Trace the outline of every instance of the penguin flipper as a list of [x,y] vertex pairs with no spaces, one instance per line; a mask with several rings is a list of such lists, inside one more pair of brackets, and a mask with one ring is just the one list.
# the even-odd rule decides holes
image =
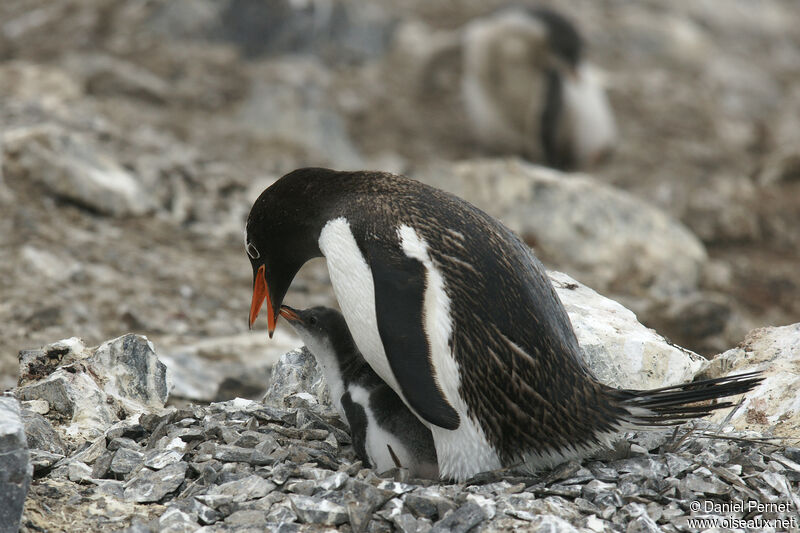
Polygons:
[[405,399],[415,412],[429,423],[450,430],[457,429],[460,423],[459,415],[445,397],[436,380],[428,340],[423,324],[423,312],[426,282],[426,271],[424,265],[417,260],[397,253],[388,262],[384,256],[381,261],[372,261],[371,267],[375,291],[375,303],[378,329],[389,364]]
[[370,469],[373,465],[366,451],[366,435],[368,422],[365,410],[363,406],[353,401],[349,391],[343,394],[341,400],[342,406],[350,428],[352,441],[357,457]]

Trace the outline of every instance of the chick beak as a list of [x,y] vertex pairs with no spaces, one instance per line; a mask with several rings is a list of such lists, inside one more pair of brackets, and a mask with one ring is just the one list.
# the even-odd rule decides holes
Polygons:
[[296,310],[286,305],[282,305],[279,314],[283,317],[290,322],[300,321],[300,317],[297,313]]
[[269,294],[268,286],[265,275],[265,266],[261,265],[258,269],[255,277],[254,282],[249,319],[249,326],[251,329],[265,300],[267,304],[268,332],[269,338],[272,338],[276,324],[276,318]]

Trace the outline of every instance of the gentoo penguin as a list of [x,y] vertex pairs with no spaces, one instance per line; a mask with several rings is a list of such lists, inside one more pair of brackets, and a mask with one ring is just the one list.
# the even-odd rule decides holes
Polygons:
[[462,35],[462,97],[471,126],[479,142],[488,148],[501,153],[520,154],[533,161],[542,161],[553,168],[567,169],[588,166],[601,160],[611,151],[616,138],[615,122],[598,73],[584,58],[584,42],[575,27],[561,15],[551,10],[511,7],[472,21],[464,29]]
[[356,347],[341,313],[331,308],[319,307],[299,311],[283,304],[279,313],[290,323],[321,366],[335,407],[351,429],[353,444],[358,455],[367,465],[382,473],[399,465],[408,469],[412,476],[433,479],[439,476],[434,445],[431,433],[408,409],[401,399],[368,365]]
[[752,373],[648,391],[618,390],[599,383],[585,365],[571,323],[542,266],[527,246],[498,220],[457,197],[405,177],[379,172],[340,172],[318,167],[294,170],[273,183],[257,198],[247,218],[245,247],[253,268],[253,293],[249,319],[251,326],[266,300],[268,330],[271,337],[284,295],[301,266],[312,257],[324,256],[334,292],[356,346],[372,368],[432,432],[441,476],[460,481],[480,472],[521,464],[529,471],[585,456],[610,441],[621,431],[642,426],[675,424],[731,404],[695,404],[699,402],[747,392],[761,380]]

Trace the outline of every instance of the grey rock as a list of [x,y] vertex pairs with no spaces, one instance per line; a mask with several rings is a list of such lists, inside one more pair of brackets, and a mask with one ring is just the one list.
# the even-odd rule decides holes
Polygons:
[[40,414],[34,412],[27,409],[22,409],[21,413],[25,428],[25,432],[29,448],[49,452],[53,454],[64,455],[67,453],[67,449],[61,437],[50,422]]
[[661,532],[661,528],[648,515],[644,514],[632,520],[627,526],[626,533],[657,533]]
[[310,496],[316,492],[318,488],[316,480],[303,480],[301,481],[292,482],[286,484],[285,489],[290,492],[307,496]]
[[141,452],[127,448],[120,448],[115,452],[109,468],[113,473],[125,475],[133,471],[143,463],[145,455]]
[[199,524],[187,513],[175,507],[169,507],[158,519],[159,532],[182,533],[190,533],[199,530]]
[[114,216],[139,215],[145,214],[153,208],[152,201],[136,178],[84,136],[74,131],[63,130],[55,125],[46,125],[8,131],[3,135],[4,173],[7,180],[36,180],[46,187],[54,196],[66,199],[96,212]]
[[262,511],[254,510],[241,510],[233,513],[226,517],[224,521],[225,527],[235,531],[239,530],[250,531],[265,531],[267,524],[266,514]]
[[68,480],[78,483],[87,482],[92,479],[92,468],[86,464],[80,461],[70,461],[68,465]]
[[422,518],[415,518],[411,513],[402,513],[395,516],[393,516],[391,522],[396,526],[397,530],[403,533],[427,533],[432,527],[429,520]]
[[640,323],[634,313],[615,301],[605,297],[561,272],[549,271],[548,275],[569,316],[583,353],[585,360],[597,378],[603,383],[620,388],[649,389],[691,381],[695,375],[707,366],[708,362],[699,355],[670,343],[663,337]]
[[211,525],[222,519],[222,514],[213,508],[202,503],[196,498],[192,500],[192,510],[197,516],[198,522],[203,525]]
[[71,421],[71,426],[63,430],[74,438],[95,439],[123,416],[163,407],[167,397],[166,369],[158,360],[152,345],[146,338],[130,334],[106,342],[93,350],[87,349],[79,339],[72,338],[49,345],[40,350],[32,350],[21,353],[20,381],[23,385],[17,389],[17,396],[26,400],[43,399],[61,416]]
[[[263,497],[276,488],[276,484],[257,475],[251,475],[241,479],[227,482],[216,486],[209,490],[208,496],[230,496],[233,502],[239,503]],[[205,502],[209,505],[214,506]]]
[[213,450],[212,456],[219,461],[230,462],[250,462],[253,454],[253,450],[249,448],[244,448],[236,446],[220,445]]
[[689,495],[696,493],[709,494],[714,495],[727,494],[730,490],[729,486],[714,476],[708,477],[703,477],[689,472],[680,482],[679,489]]
[[415,494],[412,493],[405,496],[404,503],[413,513],[416,517],[423,517],[434,521],[438,516],[439,510],[436,502],[434,498]]
[[286,399],[300,392],[313,395],[314,401],[318,401],[324,404],[330,405],[330,397],[322,374],[318,367],[316,360],[306,347],[302,347],[282,355],[274,368],[270,380],[270,384],[263,401],[266,404],[281,408],[286,407]]
[[31,480],[33,472],[25,433],[25,429],[18,402],[13,396],[3,394],[0,398],[0,499],[3,503],[0,507],[0,531],[7,532],[18,531],[24,504]]
[[158,471],[154,471],[144,468],[126,484],[124,494],[125,499],[131,501],[138,503],[156,502],[160,500],[169,493],[174,491],[183,483],[188,465],[185,463],[176,463]]
[[339,525],[348,521],[348,512],[346,507],[329,500],[320,498],[298,495],[291,495],[290,499],[293,508],[301,522],[308,524]]
[[171,87],[168,82],[146,69],[124,60],[99,53],[77,54],[67,58],[68,64],[81,73],[88,92],[92,94],[103,95],[122,95],[155,103],[163,103],[168,101]]
[[111,440],[107,445],[107,449],[111,451],[115,451],[121,448],[125,448],[138,451],[141,448],[137,442],[132,439],[124,437],[116,437]]
[[435,524],[431,531],[436,532],[442,532],[465,533],[488,518],[481,507],[473,503],[466,503],[447,515]]
[[560,517],[552,515],[540,515],[542,516],[534,517],[531,521],[530,530],[532,531],[544,533],[577,533],[579,530],[566,520]]
[[259,137],[285,143],[307,153],[312,160],[340,168],[351,169],[363,167],[364,161],[358,149],[351,139],[342,116],[337,111],[326,90],[330,78],[328,69],[317,60],[273,62],[265,66],[249,97],[239,108],[241,123]]
[[113,460],[114,453],[108,450],[106,450],[93,464],[91,476],[94,479],[101,479],[106,477],[110,471],[111,464]]
[[107,393],[149,407],[161,408],[168,398],[168,389],[165,365],[159,361],[152,344],[144,337],[132,334],[128,334],[106,342],[100,345],[89,360],[89,365],[102,375],[105,381],[103,388]]
[[327,490],[339,490],[347,481],[349,477],[346,473],[342,472],[338,472],[329,477],[324,479],[317,484],[320,489]]
[[233,495],[229,494],[200,494],[193,497],[198,501],[207,506],[216,510],[220,509],[221,507],[228,506],[233,502]]
[[183,458],[184,454],[175,450],[151,450],[146,455],[144,459],[144,464],[145,466],[154,470],[159,470],[165,467],[178,462]]
[[34,449],[29,450],[30,456],[30,461],[34,469],[34,473],[38,473],[48,469],[64,458],[64,455],[51,453],[47,451]]
[[[796,429],[800,424],[800,411],[789,408],[796,399],[796,387],[800,379],[800,374],[797,370],[797,364],[800,357],[800,323],[780,327],[751,330],[740,345],[714,358],[704,377],[715,377],[756,370],[763,371],[764,380],[759,387],[745,396],[742,406],[735,411],[728,422],[736,429],[743,430],[770,428],[776,436],[791,437],[796,434]],[[726,419],[728,412],[717,412],[707,420],[719,423]]]
[[582,487],[582,495],[590,501],[594,502],[602,496],[609,494],[616,488],[616,484],[606,483],[596,479],[589,482]]
[[297,521],[298,517],[289,504],[285,505],[282,504],[278,505],[273,505],[267,515],[267,521],[282,524],[292,523]]

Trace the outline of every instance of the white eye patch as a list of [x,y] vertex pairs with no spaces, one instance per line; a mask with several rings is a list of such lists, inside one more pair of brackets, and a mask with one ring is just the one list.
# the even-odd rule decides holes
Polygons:
[[246,246],[246,251],[250,258],[254,259],[258,259],[260,257],[260,253],[256,247],[251,243],[247,241]]

